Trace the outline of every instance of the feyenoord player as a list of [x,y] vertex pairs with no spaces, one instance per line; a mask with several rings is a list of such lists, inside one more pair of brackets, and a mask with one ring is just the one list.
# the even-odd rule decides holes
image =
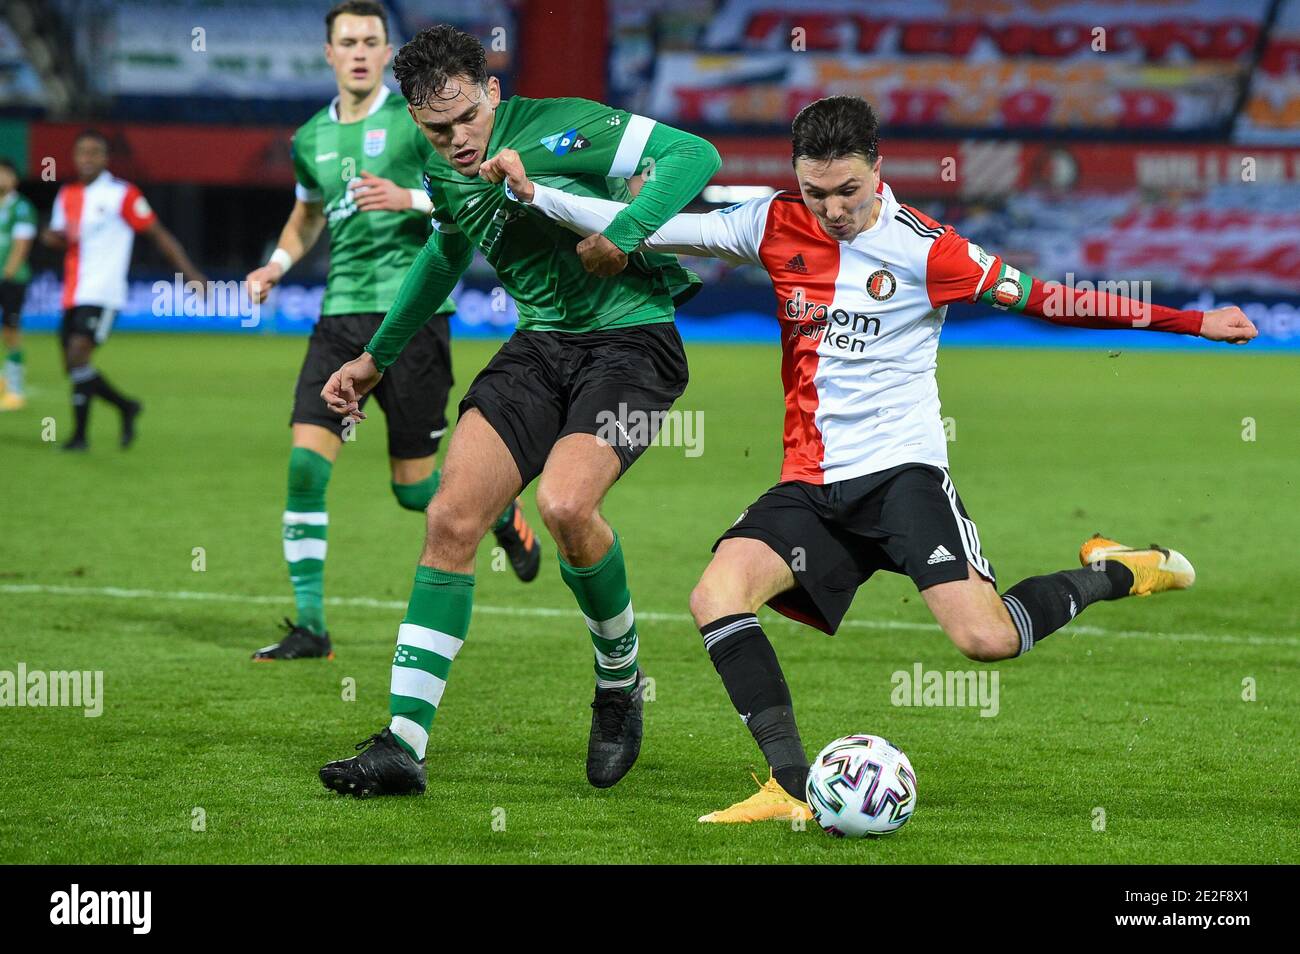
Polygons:
[[21,337],[21,313],[31,273],[28,257],[38,230],[35,210],[31,203],[17,191],[19,180],[16,166],[8,158],[0,158],[0,327],[6,352],[3,377],[0,381],[0,411],[18,410],[25,406],[24,371]]
[[[1244,345],[1257,331],[1235,306],[1206,312],[1176,310],[1039,281],[896,199],[880,175],[876,117],[865,100],[834,96],[806,106],[793,123],[793,164],[800,188],[706,214],[675,216],[643,243],[642,248],[715,257],[766,268],[777,296],[786,405],[781,481],[749,507],[715,545],[715,555],[690,597],[691,611],[732,701],[768,760],[773,775],[754,796],[699,820],[722,823],[810,817],[803,796],[808,766],[782,669],[754,614],[764,603],[791,618],[834,634],[859,587],[878,569],[909,575],[953,644],[973,660],[996,661],[1024,654],[1093,602],[1186,588],[1195,580],[1192,565],[1180,553],[1156,546],[1132,549],[1096,535],[1079,550],[1081,568],[1024,579],[999,596],[977,532],[950,478],[935,375],[938,337],[948,304],[981,302],[1062,324],[1100,328],[1142,327]],[[624,207],[528,182],[518,156],[505,153],[490,160],[515,196],[587,235],[600,232]]]
[[[392,56],[384,7],[373,0],[347,0],[327,13],[325,56],[337,75],[338,97],[297,130],[293,142],[296,202],[269,263],[246,276],[251,296],[259,303],[328,228],[330,261],[325,297],[296,383],[286,509],[283,515],[283,546],[298,613],[281,640],[254,653],[258,662],[334,656],[324,614],[324,576],[328,519],[325,493],[342,443],[344,424],[322,401],[319,392],[331,373],[361,350],[377,330],[406,273],[429,234],[431,204],[421,185],[421,172],[432,150],[406,112],[406,103],[383,83],[383,73]],[[392,493],[401,507],[422,513],[440,483],[435,454],[447,425],[445,409],[452,378],[449,321],[455,303],[447,297],[429,307],[428,319],[373,393],[386,415]],[[541,548],[517,503],[511,500],[492,525],[495,535],[522,581],[537,577]]]
[[143,405],[119,393],[89,361],[96,347],[107,341],[117,311],[125,304],[130,260],[135,235],[140,232],[151,238],[166,261],[187,281],[206,285],[206,277],[196,269],[175,237],[163,226],[138,187],[108,173],[109,145],[104,135],[91,129],[79,133],[73,145],[73,163],[78,181],[62,186],[56,195],[50,223],[41,238],[46,245],[65,250],[62,322],[60,332],[66,370],[72,383],[75,432],[63,446],[64,451],[88,450],[87,430],[91,400],[96,396],[117,407],[121,417],[120,445],[129,448],[135,437],[135,422]]
[[[603,411],[624,406],[650,415],[668,409],[688,384],[686,358],[673,322],[676,303],[700,282],[669,256],[633,252],[639,243],[696,195],[721,164],[716,150],[702,139],[620,110],[579,98],[501,100],[498,79],[487,76],[485,52],[479,40],[445,25],[422,31],[398,53],[394,69],[414,118],[437,153],[425,169],[437,229],[414,265],[384,323],[360,356],[337,371],[323,391],[336,413],[358,415],[360,398],[373,389],[479,249],[519,308],[518,329],[474,380],[460,406],[460,417],[446,456],[443,484],[428,509],[428,531],[391,671],[390,726],[362,743],[363,754],[322,767],[321,780],[333,790],[358,796],[423,792],[428,734],[454,658],[468,633],[474,587],[474,545],[499,509],[540,474],[536,503],[559,551],[561,577],[574,594],[595,650],[596,685],[587,756],[587,779],[598,788],[612,786],[629,771],[640,750],[642,715],[637,630],[619,538],[598,512],[604,494],[646,448],[598,440]],[[612,281],[586,273],[571,231],[507,198],[501,187],[478,176],[489,149],[516,148],[535,170],[583,194],[628,199],[627,178],[654,168],[633,202],[593,242],[589,258],[630,257],[633,265]]]

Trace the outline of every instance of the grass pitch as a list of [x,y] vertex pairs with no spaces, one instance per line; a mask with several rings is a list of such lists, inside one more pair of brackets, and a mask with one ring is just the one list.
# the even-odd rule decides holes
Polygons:
[[[275,622],[293,608],[279,541],[289,438],[287,418],[304,339],[116,335],[98,358],[116,384],[147,402],[136,449],[116,449],[116,414],[97,404],[89,455],[67,457],[41,438],[46,417],[67,437],[69,405],[51,336],[29,338],[30,408],[0,417],[0,670],[103,670],[106,702],[98,719],[71,708],[0,708],[0,862],[948,862],[1295,862],[1299,860],[1300,615],[1295,594],[1298,453],[1297,358],[1207,346],[1204,353],[944,351],[939,367],[945,414],[953,418],[952,471],[1004,588],[1025,576],[1073,566],[1078,543],[1098,529],[1134,545],[1156,540],[1182,549],[1199,569],[1193,591],[1094,607],[1023,659],[999,663],[999,711],[891,706],[895,671],[974,669],[935,628],[909,580],[885,575],[866,585],[838,638],[769,618],[810,750],[851,731],[885,735],[907,751],[919,775],[919,809],[908,827],[883,841],[845,842],[782,825],[704,827],[695,817],[749,794],[760,755],[733,712],[686,613],[686,598],[717,536],[779,473],[781,398],[775,347],[691,345],[692,386],[677,407],[705,413],[704,454],[654,448],[612,492],[604,512],[624,537],[646,672],[656,680],[640,763],[618,787],[601,793],[586,785],[583,764],[592,684],[590,643],[549,550],[541,579],[525,589],[481,547],[474,622],[432,731],[424,798],[355,802],[323,790],[315,770],[385,723],[390,654],[421,541],[422,521],[391,499],[381,418],[362,424],[333,472],[327,590],[335,662],[252,665],[250,651],[276,639]],[[458,342],[456,398],[496,344]]]

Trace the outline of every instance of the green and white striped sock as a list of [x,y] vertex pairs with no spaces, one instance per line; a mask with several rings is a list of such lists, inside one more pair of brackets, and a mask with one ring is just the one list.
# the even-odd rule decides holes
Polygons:
[[297,624],[317,634],[325,633],[323,577],[327,545],[328,515],[326,511],[326,492],[332,469],[332,463],[321,455],[301,446],[291,450],[287,504],[283,517],[283,547],[297,606]]
[[598,688],[622,688],[630,691],[636,682],[638,669],[638,647],[637,632],[620,541],[616,532],[610,550],[593,567],[575,568],[560,560],[560,576],[573,593],[585,618],[595,653],[596,684]]
[[474,587],[474,576],[447,572],[424,566],[418,566],[406,615],[400,626],[391,671],[390,694],[390,729],[396,739],[418,759],[424,759],[430,729],[445,689],[451,665],[467,634],[471,616]]
[[18,396],[23,396],[25,384],[24,365],[24,357],[21,349],[8,352],[5,364],[4,371],[5,384],[8,391]]

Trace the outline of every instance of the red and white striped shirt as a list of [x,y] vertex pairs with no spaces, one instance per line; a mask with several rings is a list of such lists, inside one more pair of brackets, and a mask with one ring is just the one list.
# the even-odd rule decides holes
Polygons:
[[126,304],[127,278],[135,234],[149,228],[156,220],[156,215],[137,187],[105,171],[89,184],[78,182],[62,185],[56,197],[50,224],[51,229],[67,233],[68,247],[65,255],[63,308],[90,304],[119,310]]
[[[1107,315],[1134,315],[1116,305],[1133,304],[1095,291],[1073,290],[1070,301],[1088,307],[1057,314],[1044,308],[1045,287],[919,211],[898,201],[883,181],[878,187],[879,214],[873,225],[846,242],[828,236],[797,192],[782,192],[705,214],[677,214],[641,244],[646,249],[717,257],[730,262],[760,265],[769,273],[775,293],[782,350],[782,379],[785,395],[783,480],[823,484],[846,480],[910,463],[949,465],[935,372],[939,337],[949,303],[973,302],[989,290],[995,307],[1013,308],[1062,324],[1090,327],[1140,327],[1196,335],[1201,328],[1202,314],[1146,305],[1144,324]],[[620,203],[570,194],[534,183],[533,206],[585,235],[601,231],[624,206]]]

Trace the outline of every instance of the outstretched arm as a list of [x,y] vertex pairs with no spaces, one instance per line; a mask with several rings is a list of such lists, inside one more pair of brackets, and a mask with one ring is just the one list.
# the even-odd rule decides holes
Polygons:
[[[578,251],[586,268],[597,275],[612,275],[625,268],[628,254],[692,200],[720,167],[722,161],[715,147],[707,140],[640,115],[631,114],[582,98],[537,101],[547,109],[561,111],[574,137],[571,149],[567,138],[563,149],[545,140],[522,151],[530,172],[535,175],[588,175],[617,178],[641,177],[644,181],[632,202],[624,206],[598,237],[585,243]],[[503,181],[491,166],[479,174],[493,182]]]
[[156,218],[143,230],[153,241],[162,255],[173,268],[184,276],[186,281],[206,283],[206,276],[193,264],[182,246],[172,233]]
[[1245,344],[1259,333],[1238,307],[1227,307],[1205,312],[1170,308],[1108,290],[1118,283],[1081,283],[1077,286],[1042,280],[1005,263],[1000,256],[991,255],[947,227],[929,250],[926,271],[927,288],[933,305],[980,301],[999,309],[1026,314],[1058,325],[1103,329],[1142,329],[1198,336],[1211,340]]
[[1190,335],[1239,345],[1246,344],[1259,333],[1238,307],[1231,306],[1206,312],[1171,308],[1090,285],[1081,288],[1052,281],[1045,282],[1002,264],[999,276],[990,278],[979,300],[999,307],[998,288],[1006,290],[1008,297],[1021,293],[1024,300],[1023,313],[1063,326],[1103,329],[1142,329]]
[[[746,211],[744,205],[727,210],[702,214],[678,213],[641,241],[638,247],[643,250],[719,258],[736,264],[757,262],[757,240],[754,236],[752,215],[732,213]],[[580,253],[595,242],[629,205],[616,201],[572,194],[533,182],[528,178],[519,155],[513,150],[505,149],[484,164],[497,181],[504,181],[511,196],[565,225],[585,239],[578,247]],[[752,210],[765,213],[765,206]]]

